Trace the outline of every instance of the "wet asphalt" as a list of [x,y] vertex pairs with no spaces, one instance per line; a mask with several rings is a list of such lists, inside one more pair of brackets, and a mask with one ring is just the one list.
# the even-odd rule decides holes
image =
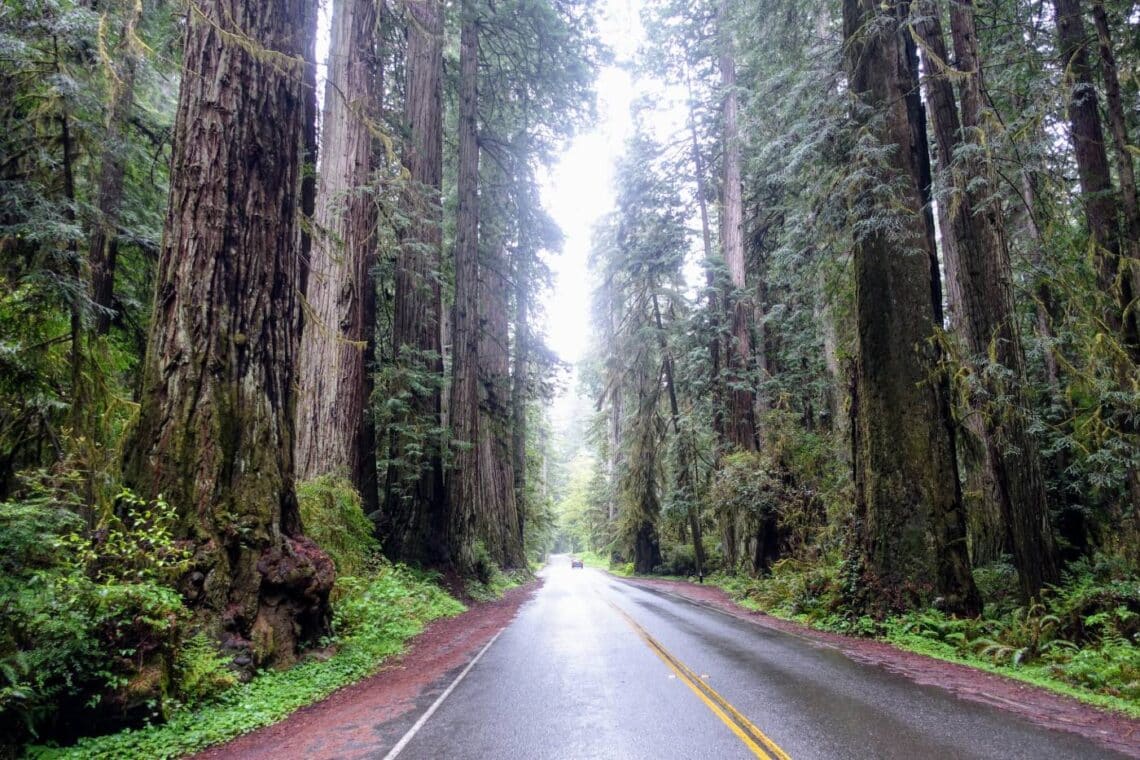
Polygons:
[[[545,584],[404,747],[399,758],[640,759],[720,759],[764,757],[870,759],[998,758],[1046,760],[1122,757],[1073,734],[1052,731],[995,708],[958,699],[937,687],[918,685],[881,667],[854,662],[838,651],[792,634],[764,628],[679,598],[621,582],[593,569],[571,569],[567,557],[555,557],[544,572]],[[765,744],[731,715],[731,706],[772,744]],[[687,684],[688,679],[703,681],[722,702]]]

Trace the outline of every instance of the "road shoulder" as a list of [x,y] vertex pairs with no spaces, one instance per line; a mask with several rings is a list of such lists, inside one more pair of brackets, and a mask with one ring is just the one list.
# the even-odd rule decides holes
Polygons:
[[615,580],[658,592],[672,595],[763,627],[781,631],[838,650],[854,661],[879,666],[899,674],[919,684],[939,687],[962,699],[985,704],[1016,714],[1040,726],[1074,733],[1130,756],[1140,758],[1140,721],[1121,714],[1103,710],[1022,682],[966,666],[899,649],[886,642],[857,638],[816,630],[800,624],[746,609],[735,603],[725,591],[712,585],[670,580],[613,576]]
[[431,703],[453,678],[493,637],[513,620],[521,606],[536,594],[542,583],[540,579],[506,591],[500,600],[472,605],[469,610],[455,617],[436,620],[410,642],[406,653],[386,664],[378,674],[340,690],[322,701],[301,709],[282,721],[195,755],[196,760],[260,760],[264,758],[348,758],[379,757],[396,743],[421,710]]

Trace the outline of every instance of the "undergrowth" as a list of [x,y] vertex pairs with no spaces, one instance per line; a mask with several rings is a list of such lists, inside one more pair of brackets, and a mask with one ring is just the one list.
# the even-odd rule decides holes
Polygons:
[[881,638],[901,648],[1026,681],[1092,704],[1140,717],[1140,583],[1120,561],[1100,557],[1071,564],[1061,585],[1046,590],[1041,599],[1025,604],[1017,603],[1016,576],[1004,562],[977,571],[979,586],[987,603],[982,617],[957,618],[935,609],[914,611],[877,620],[865,615],[854,615],[843,606],[843,563],[785,560],[776,564],[771,574],[760,578],[718,575],[711,579],[744,607],[830,631],[859,636]]
[[81,739],[75,746],[65,748],[31,747],[29,753],[32,758],[72,758],[89,760],[131,757],[176,758],[281,720],[293,712],[375,672],[385,659],[401,651],[405,641],[420,632],[429,620],[461,613],[465,607],[436,586],[434,576],[375,559],[366,574],[338,578],[335,594],[334,638],[325,643],[337,649],[328,659],[311,657],[289,670],[263,672],[249,682],[231,687],[206,706],[176,710],[165,723],[96,738]]

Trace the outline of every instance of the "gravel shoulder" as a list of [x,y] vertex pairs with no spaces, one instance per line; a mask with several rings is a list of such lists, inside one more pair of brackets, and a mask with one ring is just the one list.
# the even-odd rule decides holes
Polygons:
[[898,649],[888,643],[815,630],[800,624],[745,609],[733,601],[725,591],[715,586],[670,580],[638,578],[618,578],[617,580],[681,597],[755,624],[788,633],[840,651],[853,660],[886,668],[919,684],[940,687],[962,699],[988,704],[1021,716],[1043,727],[1071,732],[1096,741],[1106,747],[1140,759],[1140,720],[1097,708],[1025,683],[973,668]]

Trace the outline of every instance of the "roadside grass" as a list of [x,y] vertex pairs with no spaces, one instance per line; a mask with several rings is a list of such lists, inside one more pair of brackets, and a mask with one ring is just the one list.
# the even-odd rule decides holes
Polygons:
[[612,563],[610,557],[591,551],[585,551],[583,552],[578,552],[573,555],[581,559],[585,565],[596,568],[605,570],[615,575],[626,577],[630,577],[634,575],[632,563]]
[[837,564],[788,561],[777,563],[770,575],[758,579],[718,574],[707,579],[727,592],[742,607],[820,630],[886,641],[900,649],[975,668],[1024,682],[1097,706],[1140,719],[1140,584],[1125,569],[1101,557],[1074,565],[1060,586],[1047,590],[1042,600],[1020,605],[1010,583],[1017,579],[1006,564],[979,570],[977,577],[987,603],[984,615],[974,619],[956,618],[934,609],[914,611],[880,620],[851,614],[843,605],[841,567]]
[[32,746],[28,750],[29,757],[47,759],[108,760],[132,757],[161,759],[181,757],[282,720],[296,710],[376,672],[386,659],[403,651],[404,642],[419,633],[430,620],[459,614],[466,608],[438,586],[436,576],[378,560],[364,575],[339,577],[334,592],[334,629],[338,635],[324,643],[337,649],[328,659],[310,658],[287,670],[263,672],[247,683],[231,687],[203,707],[177,709],[165,723],[98,737],[86,738],[69,747]]

